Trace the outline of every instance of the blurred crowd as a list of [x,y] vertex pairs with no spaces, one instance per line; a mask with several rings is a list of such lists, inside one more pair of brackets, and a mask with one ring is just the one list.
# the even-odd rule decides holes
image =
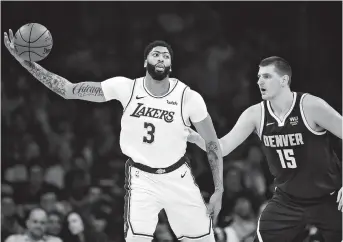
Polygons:
[[[1,89],[2,112],[1,117],[2,147],[1,158],[1,242],[10,235],[26,231],[32,208],[41,207],[46,211],[46,223],[42,228],[48,234],[59,237],[65,242],[123,242],[124,166],[127,158],[121,152],[119,145],[120,122],[122,110],[119,102],[113,101],[99,104],[73,100],[65,100],[50,91],[37,81],[9,56],[2,68]],[[203,95],[219,137],[224,135],[232,128],[240,113],[248,106],[259,101],[259,94],[255,86],[258,61],[270,54],[287,53],[291,48],[301,56],[307,53],[303,48],[304,41],[300,32],[294,34],[300,40],[287,47],[274,36],[278,30],[266,29],[253,25],[249,28],[235,29],[234,24],[219,8],[215,9],[200,3],[170,3],[161,12],[152,7],[142,14],[139,6],[132,8],[129,3],[112,4],[103,2],[101,7],[91,7],[83,2],[74,2],[74,7],[64,8],[66,26],[53,20],[58,15],[39,11],[47,6],[42,3],[40,8],[32,8],[32,15],[39,12],[44,19],[35,20],[49,28],[54,39],[54,46],[49,56],[39,64],[73,82],[86,81],[100,81],[119,75],[132,78],[144,75],[143,62],[143,49],[153,39],[163,39],[171,44],[175,53],[173,75]],[[251,242],[256,229],[258,216],[273,192],[273,179],[269,172],[258,139],[252,136],[224,160],[224,187],[223,206],[215,233],[219,242]],[[205,152],[189,143],[187,151],[197,181],[206,202],[213,191],[213,182]],[[176,241],[165,214],[162,210],[155,234],[155,241],[166,242]],[[342,95],[338,88],[341,84],[327,86],[327,90],[333,90],[336,95],[327,96],[330,104],[339,109]],[[305,57],[293,58],[292,66],[300,65]],[[325,73],[328,84],[336,77],[331,73]],[[319,74],[311,79],[314,87],[321,77]],[[313,227],[308,227],[313,237],[318,236]],[[300,16],[289,14],[294,19],[292,23],[296,24]],[[27,7],[23,4],[14,9],[22,11]],[[297,87],[306,87],[307,84],[296,83]],[[68,37],[70,41],[63,45],[63,39]],[[298,73],[302,78],[307,75]],[[76,18],[72,20],[68,13]],[[335,146],[341,148],[341,142]]]

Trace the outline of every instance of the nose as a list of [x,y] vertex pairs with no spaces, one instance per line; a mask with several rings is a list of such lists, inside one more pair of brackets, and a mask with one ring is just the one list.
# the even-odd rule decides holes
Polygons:
[[259,78],[257,83],[258,85],[262,85],[263,84],[263,80],[260,78]]

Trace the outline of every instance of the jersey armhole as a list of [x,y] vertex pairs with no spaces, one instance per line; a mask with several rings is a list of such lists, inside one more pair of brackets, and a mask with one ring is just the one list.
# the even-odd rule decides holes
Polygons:
[[123,113],[124,113],[131,101],[133,96],[136,83],[137,79],[135,79],[133,83],[131,94],[128,102],[125,107],[124,106]]
[[306,119],[306,118],[303,107],[303,101],[304,97],[308,94],[306,93],[304,93],[301,97],[299,104],[300,108],[300,111],[303,122],[308,130],[314,134],[317,135],[322,135],[326,134],[326,130],[322,131],[316,131],[311,128]]
[[263,101],[260,103],[261,107],[261,113],[260,126],[258,131],[258,135],[260,139],[262,139],[262,135],[264,126],[265,116],[265,112],[264,101]]
[[186,127],[190,127],[191,125],[189,121],[188,119],[188,123],[186,122],[187,120],[185,121],[184,117],[183,108],[185,100],[185,92],[188,87],[189,86],[186,86],[183,91],[182,93],[181,102],[181,117],[183,122]]

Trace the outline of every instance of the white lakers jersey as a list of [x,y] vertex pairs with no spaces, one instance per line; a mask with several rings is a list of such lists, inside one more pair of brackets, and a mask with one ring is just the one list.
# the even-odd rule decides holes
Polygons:
[[184,94],[187,87],[184,83],[174,78],[170,78],[170,88],[167,94],[163,96],[154,96],[148,92],[144,84],[144,77],[135,80],[133,86],[131,97],[124,111],[121,122],[120,145],[123,153],[131,158],[135,162],[140,163],[155,168],[160,168],[167,167],[175,163],[185,154],[188,134],[187,127],[190,123],[183,116],[183,110]]

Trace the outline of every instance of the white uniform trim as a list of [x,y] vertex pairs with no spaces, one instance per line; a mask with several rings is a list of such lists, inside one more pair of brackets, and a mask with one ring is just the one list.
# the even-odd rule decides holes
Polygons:
[[311,128],[306,119],[303,108],[303,98],[308,94],[306,93],[304,94],[303,94],[300,100],[300,110],[302,118],[303,121],[305,125],[309,131],[316,135],[324,135],[326,132],[326,130],[322,131],[316,131]]
[[260,233],[260,221],[261,215],[258,220],[257,227],[257,231],[256,229],[258,240],[261,242],[263,242],[262,237]]
[[293,92],[293,101],[291,107],[284,117],[283,118],[282,122],[273,112],[270,105],[270,101],[267,101],[267,107],[270,114],[277,122],[279,127],[282,126],[284,126],[286,120],[288,116],[289,116],[293,109],[295,105],[296,101],[297,93],[295,92]]
[[265,110],[263,101],[259,104],[261,104],[261,115],[260,128],[258,133],[261,140],[262,137],[262,134],[264,126],[265,114]]

